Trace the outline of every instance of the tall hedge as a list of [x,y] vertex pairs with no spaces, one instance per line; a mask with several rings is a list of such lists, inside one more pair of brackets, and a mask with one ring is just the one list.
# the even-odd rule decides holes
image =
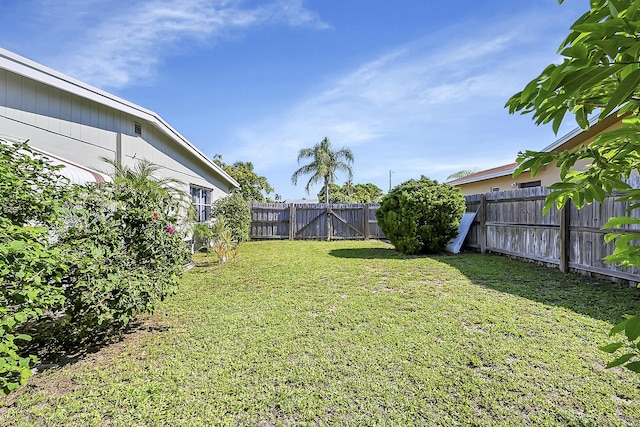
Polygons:
[[457,235],[459,222],[465,211],[465,201],[459,189],[430,179],[423,176],[418,180],[412,179],[393,188],[383,199],[376,215],[380,228],[398,251],[404,254],[421,254],[442,251],[449,240]]

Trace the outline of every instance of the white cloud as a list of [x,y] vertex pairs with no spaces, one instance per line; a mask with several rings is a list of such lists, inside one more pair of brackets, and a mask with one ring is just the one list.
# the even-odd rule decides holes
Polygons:
[[316,14],[305,9],[300,0],[283,0],[253,8],[243,8],[241,1],[223,0],[145,0],[122,3],[95,0],[110,12],[100,14],[101,8],[95,8],[102,20],[84,8],[84,22],[96,20],[95,26],[88,29],[75,46],[68,46],[65,53],[56,59],[55,67],[79,79],[101,87],[119,88],[150,77],[159,62],[186,40],[213,41],[231,32],[267,24],[282,24],[323,29],[328,27]]
[[[501,82],[495,83],[496,74],[475,74],[472,66],[466,72],[462,67],[472,58],[476,60],[498,54],[509,46],[507,37],[500,36],[466,43],[446,52],[446,48],[438,52],[420,50],[421,46],[413,44],[399,49],[363,65],[351,73],[337,80],[321,93],[311,96],[275,119],[270,117],[260,126],[238,133],[245,146],[237,154],[242,157],[254,152],[256,143],[262,145],[267,139],[277,146],[286,145],[288,149],[298,149],[310,145],[309,134],[319,139],[329,135],[339,145],[357,146],[378,139],[418,130],[435,121],[442,121],[443,108],[455,117],[453,110],[470,99],[485,96],[493,98],[504,97],[505,89],[500,90]],[[266,167],[287,162],[281,155],[261,156],[261,164]],[[271,123],[279,123],[275,128]]]
[[266,9],[272,10],[274,18],[285,20],[290,26],[307,26],[319,29],[330,29],[331,25],[322,21],[316,13],[305,8],[303,4],[302,0],[281,0]]
[[349,146],[356,154],[354,182],[373,182],[384,188],[391,169],[395,183],[423,174],[442,181],[451,173],[464,169],[483,169],[513,162],[518,151],[525,148],[543,147],[549,140],[540,141],[542,133],[552,138],[551,131],[533,129],[531,122],[509,116],[503,106],[507,99],[533,77],[535,72],[554,59],[553,51],[541,46],[545,29],[541,21],[530,19],[526,30],[540,31],[535,37],[530,34],[524,37],[506,29],[514,27],[508,22],[497,25],[484,33],[470,34],[464,39],[456,39],[445,45],[438,46],[425,39],[410,43],[369,62],[327,85],[324,89],[258,123],[249,124],[229,138],[234,141],[235,151],[223,155],[230,159],[253,159],[257,169],[268,176],[278,191],[286,184],[286,171],[295,171],[295,155],[301,148],[310,146],[328,135],[336,147]]

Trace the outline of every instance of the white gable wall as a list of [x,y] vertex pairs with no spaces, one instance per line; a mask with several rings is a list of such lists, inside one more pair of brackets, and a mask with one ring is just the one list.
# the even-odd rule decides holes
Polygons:
[[[184,183],[183,190],[188,192],[190,184],[213,189],[213,200],[226,194],[231,190],[229,181],[215,171],[190,149],[179,144],[158,128],[159,124],[148,121],[123,111],[31,79],[4,69],[0,69],[0,133],[23,139],[29,139],[30,145],[98,171],[110,172],[108,165],[102,161],[102,157],[118,160],[127,165],[132,165],[136,159],[146,159],[162,167],[160,174],[180,180]],[[135,122],[141,124],[142,136],[134,134]]]

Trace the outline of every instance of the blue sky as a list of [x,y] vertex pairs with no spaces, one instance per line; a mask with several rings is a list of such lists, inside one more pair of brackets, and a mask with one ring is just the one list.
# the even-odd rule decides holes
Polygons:
[[[464,169],[483,169],[513,162],[519,150],[543,148],[557,139],[549,126],[536,127],[529,116],[510,116],[503,104],[550,63],[559,60],[556,51],[571,25],[589,6],[588,0],[568,0],[561,6],[554,0],[458,0],[454,2],[415,0],[270,0],[256,1],[220,0],[3,0],[0,10],[0,46],[155,111],[207,155],[222,154],[224,162],[250,161],[284,199],[315,198],[320,188],[315,186],[309,196],[304,190],[306,179],[292,187],[290,177],[297,168],[297,152],[329,137],[335,148],[349,147],[355,155],[353,183],[373,183],[388,191],[390,170],[392,185],[424,175],[442,182],[449,174]],[[569,119],[557,136],[576,127]]]

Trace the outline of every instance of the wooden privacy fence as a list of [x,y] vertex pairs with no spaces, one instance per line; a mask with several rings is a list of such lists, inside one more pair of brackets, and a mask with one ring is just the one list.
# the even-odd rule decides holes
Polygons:
[[[331,240],[348,239],[383,239],[384,236],[378,225],[375,213],[380,204],[294,204],[272,203],[251,203],[252,220],[250,234],[250,239],[327,239],[331,233]],[[330,220],[329,228],[327,218]]]
[[[466,196],[467,211],[478,212],[465,242],[465,246],[484,252],[490,251],[556,265],[564,272],[572,271],[593,273],[636,282],[640,281],[640,270],[636,268],[625,268],[603,262],[604,257],[611,254],[615,248],[614,242],[605,243],[604,235],[615,230],[602,230],[603,225],[613,216],[630,216],[638,217],[639,211],[626,212],[627,203],[614,202],[616,197],[609,197],[601,203],[595,202],[578,211],[573,204],[569,203],[560,211],[553,207],[546,215],[542,215],[545,198],[550,191],[543,187],[531,188]],[[628,230],[640,228],[636,225],[622,227]]]

